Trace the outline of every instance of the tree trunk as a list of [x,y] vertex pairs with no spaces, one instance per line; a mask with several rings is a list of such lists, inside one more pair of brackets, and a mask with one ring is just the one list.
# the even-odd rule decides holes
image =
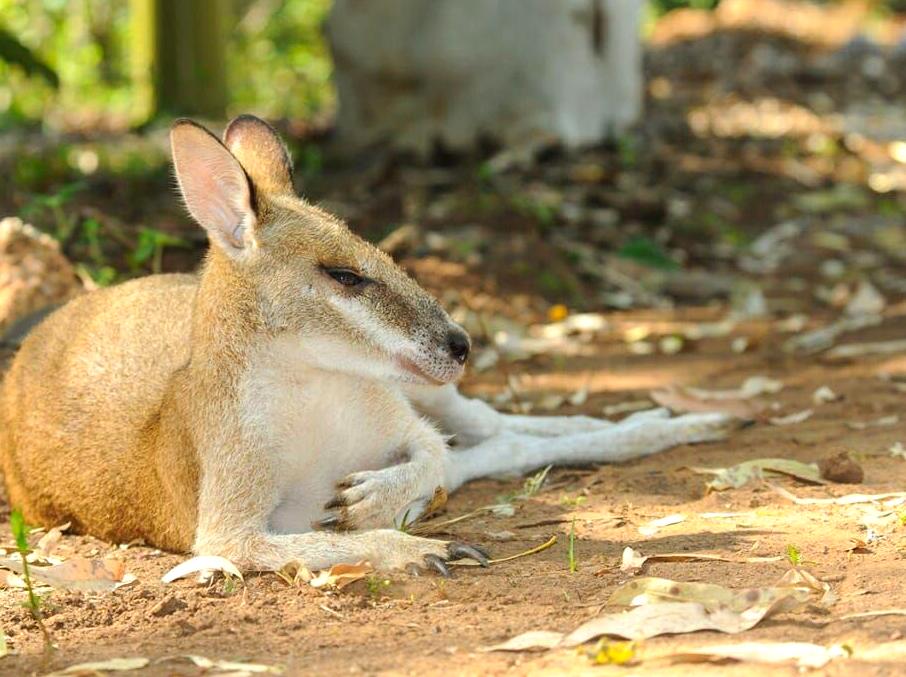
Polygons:
[[349,148],[386,144],[425,155],[438,143],[449,150],[468,150],[485,137],[512,147],[554,138],[569,148],[597,142],[632,123],[640,113],[642,84],[639,27],[643,3],[638,0],[372,0],[335,0],[326,28],[334,58],[339,104],[338,133]]
[[143,108],[152,116],[162,113],[173,115],[195,115],[219,120],[225,116],[228,95],[225,63],[230,11],[230,0],[132,0],[133,41],[133,73]]

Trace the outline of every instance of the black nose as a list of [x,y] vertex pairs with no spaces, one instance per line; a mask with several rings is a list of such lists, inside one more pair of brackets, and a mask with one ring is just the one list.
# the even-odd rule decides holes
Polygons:
[[464,364],[470,352],[470,341],[468,335],[463,331],[459,329],[455,329],[449,333],[447,341],[448,348],[453,358],[461,364]]

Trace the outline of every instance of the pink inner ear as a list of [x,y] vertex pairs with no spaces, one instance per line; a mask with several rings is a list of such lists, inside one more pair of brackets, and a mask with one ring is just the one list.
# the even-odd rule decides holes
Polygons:
[[171,142],[176,173],[181,192],[191,215],[220,243],[234,249],[244,248],[251,234],[248,229],[254,221],[248,181],[240,164],[219,141],[204,130],[191,124],[181,124],[171,131]]

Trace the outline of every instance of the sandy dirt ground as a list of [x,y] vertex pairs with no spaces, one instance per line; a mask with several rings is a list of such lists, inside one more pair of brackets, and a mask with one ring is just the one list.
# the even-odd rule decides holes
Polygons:
[[[862,506],[796,506],[761,483],[706,495],[705,477],[691,473],[687,466],[725,466],[753,458],[778,457],[813,462],[846,450],[864,467],[865,479],[860,485],[808,486],[789,478],[776,481],[799,496],[822,497],[903,490],[906,460],[891,457],[887,449],[906,436],[906,422],[854,431],[848,424],[901,415],[904,394],[878,373],[906,375],[906,358],[876,358],[840,363],[784,356],[770,337],[753,354],[733,354],[728,337],[700,342],[693,353],[632,357],[623,341],[604,335],[593,343],[593,354],[554,365],[546,358],[509,368],[528,394],[589,388],[590,398],[580,407],[563,409],[599,415],[605,406],[646,397],[649,389],[671,383],[733,388],[756,373],[781,379],[786,387],[771,399],[786,413],[814,407],[812,419],[783,427],[758,422],[721,442],[682,447],[626,465],[553,470],[537,495],[516,502],[513,516],[480,515],[440,530],[440,536],[486,545],[496,557],[521,552],[557,536],[556,545],[542,552],[488,568],[458,568],[453,579],[397,574],[352,584],[338,593],[324,593],[305,585],[291,586],[273,574],[254,575],[231,588],[221,580],[204,587],[190,579],[163,586],[159,577],[182,558],[139,546],[126,549],[88,537],[65,535],[56,552],[60,557],[109,555],[122,559],[138,581],[112,593],[100,595],[56,591],[47,598],[44,612],[57,649],[46,656],[39,630],[24,607],[22,590],[0,590],[0,624],[14,653],[0,661],[0,674],[41,674],[83,661],[135,656],[153,659],[189,654],[285,667],[287,674],[573,674],[796,674],[797,668],[742,665],[661,665],[644,662],[635,667],[595,666],[585,652],[570,649],[541,653],[484,653],[480,649],[529,630],[568,631],[605,610],[610,592],[633,576],[619,571],[621,552],[628,545],[647,555],[671,552],[704,552],[735,558],[784,555],[791,544],[800,550],[805,567],[830,585],[839,599],[830,609],[817,604],[765,620],[754,629],[732,638],[712,632],[653,639],[640,643],[639,656],[729,641],[806,641],[825,645],[846,644],[857,656],[830,663],[823,674],[894,675],[906,668],[903,615],[844,620],[845,614],[906,607],[903,579],[906,528],[898,523],[863,550],[853,550],[854,540],[865,540]],[[638,574],[740,587],[772,585],[791,566],[785,558],[772,562],[651,562]],[[453,495],[437,522],[465,514],[522,488],[522,479],[477,481]],[[153,663],[137,675],[195,675],[204,672],[186,662]],[[852,336],[859,341],[903,335],[906,319],[893,317],[882,328]],[[500,391],[502,376],[497,372],[469,380],[465,389],[480,394]],[[637,526],[675,512],[687,518],[646,538]],[[826,384],[841,400],[814,406],[811,394]],[[643,311],[619,315],[622,322],[676,318]],[[574,527],[577,572],[568,571],[568,535]],[[885,646],[876,660],[857,660],[859,653]],[[8,525],[3,524],[1,545],[11,546]],[[765,328],[750,322],[747,331],[755,336]],[[711,513],[734,513],[728,517],[702,517]]]
[[[194,655],[280,667],[288,674],[629,674],[700,675],[799,674],[798,667],[745,664],[668,664],[651,657],[719,643],[795,641],[842,647],[845,654],[812,675],[906,675],[906,508],[879,503],[798,505],[761,482],[713,493],[689,466],[726,467],[749,459],[776,458],[813,462],[847,452],[865,472],[859,484],[810,485],[785,476],[771,481],[799,497],[822,498],[906,490],[906,459],[889,451],[906,440],[906,353],[838,361],[786,352],[781,324],[801,314],[810,329],[833,321],[867,280],[887,299],[877,326],[841,335],[838,344],[896,340],[906,336],[906,144],[902,113],[906,100],[905,53],[857,40],[847,18],[794,20],[787,4],[758,0],[758,25],[740,27],[741,17],[677,13],[656,30],[646,58],[647,113],[641,134],[576,157],[547,155],[525,171],[481,172],[469,167],[374,171],[313,178],[305,191],[377,241],[394,225],[418,223],[424,231],[394,251],[447,306],[473,321],[478,312],[520,323],[537,322],[559,302],[574,311],[621,307],[575,356],[549,353],[468,373],[464,391],[490,399],[515,389],[505,406],[588,390],[581,404],[531,412],[603,414],[605,408],[646,399],[652,389],[675,384],[734,389],[756,374],[783,381],[784,389],[766,397],[773,417],[814,409],[809,419],[781,427],[762,419],[718,442],[680,448],[622,465],[551,470],[539,492],[513,503],[512,516],[485,512],[447,526],[441,524],[523,491],[524,479],[488,479],[465,486],[431,522],[438,537],[485,545],[495,557],[505,557],[557,539],[551,548],[485,569],[458,567],[452,579],[394,574],[359,581],[336,593],[288,583],[273,573],[247,576],[244,583],[159,582],[184,557],[66,533],[53,553],[62,559],[110,556],[121,560],[136,582],[104,595],[56,590],[44,596],[43,612],[56,649],[49,654],[20,588],[0,588],[0,628],[8,638],[9,655],[0,659],[1,675],[41,675],[86,661],[126,657],[150,659],[140,675],[198,675],[206,672],[178,656]],[[607,603],[617,586],[641,575],[743,588],[774,585],[791,567],[788,552],[798,552],[802,566],[831,587],[836,603],[813,603],[773,616],[737,636],[705,631],[639,641],[630,666],[596,665],[586,649],[512,653],[481,650],[532,629],[565,632],[616,607]],[[191,238],[193,249],[168,248],[163,270],[188,270],[196,265],[204,244],[168,195],[170,174],[166,169],[118,194],[99,181],[71,207],[80,220],[95,215],[98,203],[132,229],[149,224]],[[727,334],[670,344],[690,324],[719,321],[740,304],[738,281],[762,293],[769,315],[741,321]],[[734,561],[648,562],[635,574],[619,569],[626,546],[647,556],[688,551],[721,556]],[[3,213],[17,213],[40,185],[0,200]],[[638,527],[675,513],[686,519],[645,537]],[[74,261],[87,261],[89,241],[73,240],[63,250]],[[12,548],[7,505],[0,510],[0,548]],[[483,351],[493,332],[475,320],[468,327]],[[815,405],[814,392],[827,385],[839,398]],[[753,243],[763,245],[754,266],[742,267]],[[852,618],[851,614],[900,609],[900,614]],[[123,269],[129,249],[110,258]],[[673,264],[692,275],[669,277]],[[567,552],[574,533],[574,572]]]

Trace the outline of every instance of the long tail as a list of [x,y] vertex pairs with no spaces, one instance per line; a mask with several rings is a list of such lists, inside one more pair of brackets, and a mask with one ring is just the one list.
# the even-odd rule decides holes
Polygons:
[[54,304],[43,308],[15,322],[0,339],[0,348],[13,349],[18,349],[29,333],[49,315],[58,308],[62,304]]

